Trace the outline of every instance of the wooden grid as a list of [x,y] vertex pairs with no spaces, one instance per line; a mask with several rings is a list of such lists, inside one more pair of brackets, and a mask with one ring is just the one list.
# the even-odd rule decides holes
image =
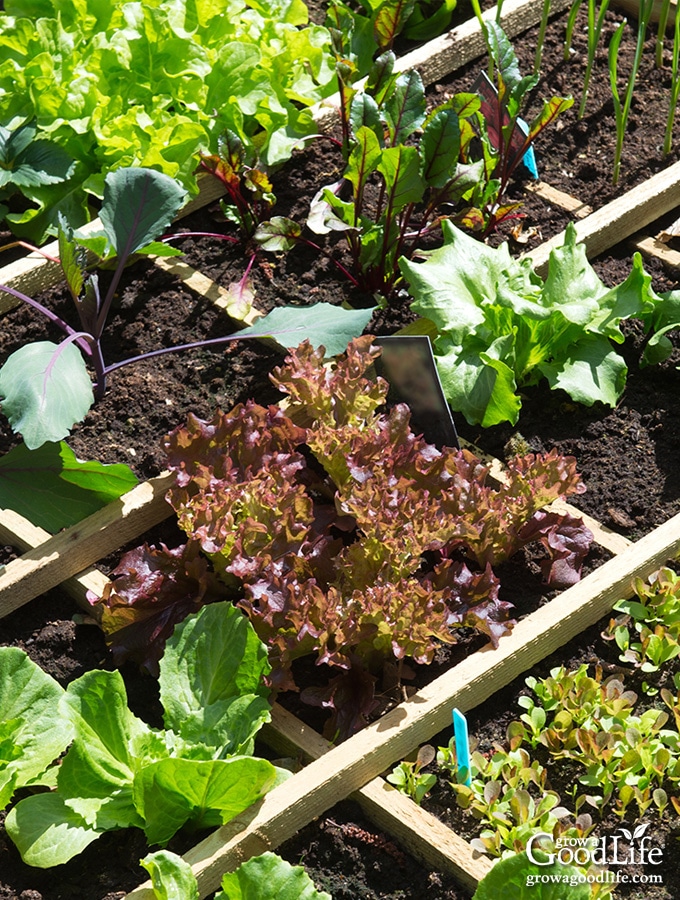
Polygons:
[[[632,577],[646,577],[680,551],[680,514],[634,544],[560,501],[552,507],[583,516],[599,544],[613,553],[615,557],[550,603],[521,620],[495,651],[487,645],[344,744],[334,747],[277,704],[265,740],[277,751],[302,757],[308,763],[303,770],[270,793],[260,804],[209,836],[186,855],[198,878],[201,898],[218,887],[222,873],[252,855],[274,848],[340,800],[351,795],[377,825],[391,834],[427,865],[454,875],[472,890],[493,864],[485,858],[476,856],[466,842],[379,777],[382,772],[449,724],[451,708],[472,709],[603,616],[621,596],[627,595]],[[88,591],[100,595],[108,580],[92,564],[173,513],[163,498],[172,478],[166,473],[143,484],[75,526],[53,536],[9,510],[0,510],[0,538],[24,553],[0,571],[0,617],[59,584],[84,607]],[[540,182],[531,189],[576,219],[577,236],[592,257],[629,238],[633,247],[672,266],[680,266],[680,254],[639,230],[680,204],[680,162],[595,212],[577,199]],[[477,21],[473,20],[400,59],[399,70],[417,67],[427,85],[482,54],[484,47]],[[30,294],[59,282],[59,267],[39,254],[32,254],[0,270],[0,282]],[[158,259],[157,264],[193,290],[226,310],[226,290],[179,260]],[[512,37],[539,21],[543,0],[506,0],[501,23]],[[539,271],[545,268],[550,250],[564,242],[562,233],[529,253]],[[184,214],[215,199],[222,190],[212,179]],[[337,112],[329,102],[315,110],[320,128],[329,126]],[[126,900],[153,900],[148,881],[127,895]],[[491,460],[492,476],[503,479],[502,464]],[[15,304],[12,298],[0,296],[0,312]],[[552,13],[566,9],[570,0],[555,0]],[[239,325],[249,324],[260,314],[254,309]],[[55,245],[44,250],[56,256]]]

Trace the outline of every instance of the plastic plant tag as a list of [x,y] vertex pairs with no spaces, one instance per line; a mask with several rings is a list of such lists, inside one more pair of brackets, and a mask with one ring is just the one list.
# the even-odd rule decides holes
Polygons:
[[[485,119],[487,132],[490,142],[497,151],[500,147],[502,127],[508,125],[510,120],[507,110],[503,107],[503,121],[500,123],[500,109],[497,89],[485,72],[481,71],[472,88],[481,98],[481,112]],[[518,117],[510,139],[510,150],[514,155],[513,160],[522,151],[529,131],[527,123],[522,119]],[[535,180],[539,178],[533,145],[530,145],[522,157],[522,162]]]
[[443,392],[429,337],[421,335],[400,335],[376,338],[375,343],[382,348],[382,353],[375,363],[377,373],[389,381],[388,405],[404,402],[411,408],[411,426],[414,433],[423,435],[426,440],[440,449],[445,446],[460,449],[454,422]]
[[456,756],[458,767],[457,778],[459,783],[471,786],[471,769],[467,721],[464,715],[456,708],[452,710]]

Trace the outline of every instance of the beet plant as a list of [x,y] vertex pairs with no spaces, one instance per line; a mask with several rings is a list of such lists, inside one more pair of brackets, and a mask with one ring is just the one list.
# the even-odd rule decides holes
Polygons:
[[367,335],[350,343],[346,356],[325,367],[323,350],[303,343],[271,377],[287,397],[286,411],[249,402],[204,422],[192,415],[165,439],[169,465],[177,479],[168,496],[188,543],[172,550],[145,545],[127,553],[114,573],[117,577],[99,605],[102,624],[117,661],[132,657],[152,671],[173,623],[216,596],[229,596],[246,612],[269,651],[272,685],[279,690],[296,689],[294,661],[309,655],[338,672],[323,686],[305,689],[303,698],[333,711],[328,734],[346,736],[361,727],[375,706],[374,686],[386,662],[401,666],[407,656],[419,663],[431,663],[438,645],[455,642],[461,628],[479,631],[494,644],[512,628],[508,603],[499,599],[499,582],[493,568],[529,543],[540,541],[548,554],[541,564],[546,583],[574,584],[592,536],[579,519],[542,509],[551,500],[584,489],[571,458],[552,454],[520,457],[509,462],[507,483],[491,484],[486,467],[470,451],[438,450],[410,431],[408,407],[400,404],[382,413],[389,385],[382,379],[372,380],[365,374],[380,351]]
[[[451,220],[485,236],[516,215],[520,204],[503,201],[511,179],[536,137],[574,102],[569,98],[552,97],[523,132],[518,122],[521,107],[539,76],[521,77],[512,46],[498,24],[484,25],[498,86],[488,85],[492,93],[461,93],[428,112],[422,79],[417,71],[395,72],[396,57],[388,50],[373,63],[362,91],[356,81],[362,72],[365,38],[351,18],[340,20],[347,28],[332,29],[340,89],[341,144],[345,165],[342,179],[321,189],[313,199],[306,227],[317,235],[343,234],[350,263],[343,257],[330,256],[359,289],[388,300],[402,279],[397,262],[401,258],[410,259],[427,236],[440,231],[442,221]],[[302,225],[284,217],[274,217],[257,228],[253,240],[265,249],[278,252],[303,242],[319,249],[304,236]]]

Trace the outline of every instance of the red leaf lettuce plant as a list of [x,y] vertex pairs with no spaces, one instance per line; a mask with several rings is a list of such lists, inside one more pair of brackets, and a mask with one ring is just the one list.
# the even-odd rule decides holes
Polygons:
[[453,643],[462,627],[485,633],[494,645],[512,626],[493,568],[529,542],[541,541],[548,553],[542,570],[548,583],[567,585],[576,580],[592,536],[580,521],[541,508],[559,496],[584,490],[572,459],[551,454],[512,459],[505,484],[491,485],[487,469],[471,452],[434,448],[412,432],[405,404],[383,413],[388,384],[365,376],[379,350],[367,335],[350,343],[346,356],[325,368],[323,352],[303,343],[271,377],[287,398],[286,411],[249,402],[206,422],[192,416],[166,438],[168,461],[177,478],[168,498],[189,541],[177,550],[144,546],[125,556],[115,574],[119,576],[101,604],[102,622],[117,659],[132,655],[152,670],[170,623],[210,599],[218,584],[247,612],[260,638],[269,646],[272,684],[280,690],[296,688],[291,664],[307,654],[341,672],[326,688],[305,691],[303,699],[333,709],[330,733],[347,735],[361,727],[374,705],[374,683],[383,663],[411,657],[418,663],[430,663],[440,642]]

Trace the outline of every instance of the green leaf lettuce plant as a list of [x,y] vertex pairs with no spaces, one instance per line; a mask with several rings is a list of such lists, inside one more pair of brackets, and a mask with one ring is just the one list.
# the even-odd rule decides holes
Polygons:
[[[119,672],[90,671],[63,689],[16,648],[0,648],[0,662],[3,732],[9,736],[0,745],[0,783],[5,806],[20,785],[44,784],[54,789],[25,797],[10,809],[4,825],[27,864],[45,868],[66,862],[107,831],[130,827],[142,828],[150,844],[164,844],[185,824],[203,828],[224,824],[262,797],[281,776],[272,763],[252,756],[254,736],[271,713],[263,678],[270,671],[265,650],[245,617],[229,603],[215,603],[187,618],[173,633],[160,666],[160,697],[164,710],[164,730],[152,729],[129,711],[124,684]],[[51,769],[49,764],[68,746],[65,756]]]
[[[235,871],[223,875],[220,890],[214,895],[214,900],[331,900],[330,895],[322,891],[317,891],[312,881],[301,866],[293,866],[274,853],[268,852],[243,862]],[[150,875],[156,900],[198,900],[199,896],[197,881],[189,865],[180,857],[168,851],[162,850],[149,855],[140,862]]]
[[642,363],[663,360],[673,349],[665,334],[680,320],[678,292],[658,295],[654,291],[639,254],[635,253],[630,275],[618,287],[606,288],[589,264],[584,247],[578,243],[574,225],[567,226],[564,245],[551,252],[546,280],[533,271],[531,259],[512,259],[506,244],[494,249],[475,240],[449,222],[443,222],[444,245],[436,250],[418,253],[424,263],[400,259],[401,268],[414,300],[410,308],[423,318],[408,330],[431,335],[444,392],[454,410],[461,412],[471,424],[493,425],[505,421],[517,423],[521,407],[520,390],[545,378],[552,389],[563,389],[574,401],[590,406],[599,401],[613,407],[623,392],[627,373],[626,363],[613,346],[625,341],[619,324],[630,316],[640,318],[651,335]]
[[215,153],[217,137],[229,128],[269,166],[284,162],[300,139],[318,132],[308,108],[337,90],[326,28],[308,24],[308,11],[302,0],[269,0],[266,4],[241,0],[219,0],[209,3],[151,1],[136,5],[117,0],[103,5],[93,0],[45,0],[37,5],[29,0],[11,0],[0,14],[0,121],[35,118],[42,133],[77,161],[77,190],[55,202],[45,193],[38,205],[13,219],[14,231],[37,242],[57,227],[57,212],[63,212],[76,227],[88,220],[87,193],[102,196],[105,173],[120,167],[150,167],[179,180],[192,195],[198,191],[195,175],[198,153]]

